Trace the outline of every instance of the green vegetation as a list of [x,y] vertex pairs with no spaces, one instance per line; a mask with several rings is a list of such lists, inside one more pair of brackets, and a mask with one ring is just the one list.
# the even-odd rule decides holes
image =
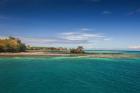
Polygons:
[[58,48],[54,47],[32,47],[28,46],[28,51],[32,51],[45,52],[58,53],[62,53],[71,54],[69,53],[74,54],[81,54],[85,53],[84,50],[85,49],[81,46],[76,47],[78,48],[73,48],[71,49],[59,47]]
[[57,47],[59,48],[53,47],[36,47],[26,46],[23,42],[22,44],[21,40],[13,37],[11,37],[4,39],[0,39],[0,52],[26,52],[24,51],[33,52],[45,52],[56,53],[71,54],[81,54],[85,53],[84,50],[85,49],[81,46],[76,47],[78,48],[67,49],[69,48]]
[[70,53],[79,54],[80,53],[81,54],[85,53],[84,50],[85,49],[81,46],[79,46],[75,49],[70,49]]
[[18,39],[13,37],[10,37],[6,39],[0,39],[0,52],[22,52],[26,51],[26,47],[25,44],[21,42],[22,41]]

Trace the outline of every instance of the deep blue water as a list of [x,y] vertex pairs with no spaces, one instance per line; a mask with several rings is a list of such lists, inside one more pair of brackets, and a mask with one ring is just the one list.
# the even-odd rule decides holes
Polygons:
[[39,58],[27,57],[19,58],[21,57],[16,57],[14,58],[0,58],[0,93],[140,93],[140,59],[110,59],[104,58],[106,59],[88,58],[71,58],[61,57]]

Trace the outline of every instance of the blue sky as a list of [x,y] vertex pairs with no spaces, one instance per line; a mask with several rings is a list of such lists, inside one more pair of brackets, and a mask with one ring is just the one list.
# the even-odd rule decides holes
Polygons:
[[0,0],[0,36],[1,38],[9,36],[14,36],[19,38],[29,45],[36,46],[44,46],[67,47],[75,47],[81,45],[88,49],[140,49],[140,0]]

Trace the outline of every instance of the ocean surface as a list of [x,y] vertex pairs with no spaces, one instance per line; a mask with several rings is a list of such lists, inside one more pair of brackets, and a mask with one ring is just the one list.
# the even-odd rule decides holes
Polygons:
[[34,57],[15,57],[11,58],[0,58],[0,93],[140,93],[140,59],[119,59],[95,58],[91,58],[69,57],[47,57],[49,58],[41,57],[36,58]]
[[115,53],[128,54],[140,54],[140,51],[135,51],[137,50],[133,51],[135,50],[85,50],[86,53],[111,53],[115,54]]

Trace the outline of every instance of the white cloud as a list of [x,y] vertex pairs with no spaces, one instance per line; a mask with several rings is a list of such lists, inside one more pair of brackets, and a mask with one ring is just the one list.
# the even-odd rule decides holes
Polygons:
[[88,41],[97,39],[104,38],[104,36],[97,34],[89,32],[65,32],[67,33],[62,33],[59,35],[63,38],[62,39],[76,41],[77,40],[84,41]]
[[102,14],[108,15],[113,13],[110,11],[103,11]]
[[110,39],[108,38],[107,38],[104,36],[97,33],[88,32],[84,32],[78,31],[80,32],[65,32],[56,34],[56,37],[46,38],[28,38],[18,37],[20,38],[25,42],[30,45],[43,46],[56,46],[60,45],[58,46],[74,47],[80,45],[85,46],[87,48],[92,48],[90,47],[94,46],[95,43],[101,41],[106,41]]
[[140,50],[140,45],[133,45],[135,46],[130,46],[129,49],[135,49],[138,50],[136,49]]
[[91,31],[91,29],[87,28],[82,28],[79,30],[84,31]]
[[19,38],[28,45],[37,46],[46,46],[50,47],[48,46],[61,47],[59,46],[64,47],[64,46],[67,47],[75,47],[80,45],[85,47],[86,48],[93,48],[91,47],[95,46],[96,43],[102,41],[104,42],[110,39],[108,37],[107,39],[104,35],[96,33],[95,33],[88,31],[84,31],[78,30],[80,31],[72,32],[64,32],[55,34],[55,37],[52,36],[44,38],[27,37],[16,37]]

